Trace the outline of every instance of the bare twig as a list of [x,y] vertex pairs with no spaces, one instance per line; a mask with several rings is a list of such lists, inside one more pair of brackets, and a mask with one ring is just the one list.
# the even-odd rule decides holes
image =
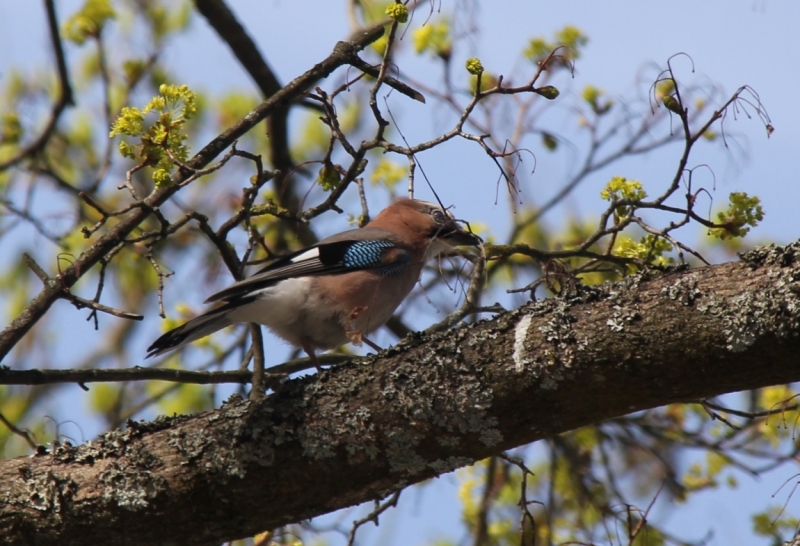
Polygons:
[[645,511],[641,512],[639,509],[640,517],[634,528],[630,526],[631,519],[630,518],[631,511],[630,510],[630,505],[628,505],[629,524],[628,533],[628,544],[631,546],[635,543],[637,537],[647,525],[647,518],[655,503],[662,491],[664,486],[664,482],[662,482]]
[[0,199],[0,204],[13,214],[32,225],[39,233],[54,244],[63,249],[68,248],[61,239],[62,238],[52,233],[45,227],[41,221],[33,216],[26,210],[21,209],[15,206],[10,200],[4,199]]
[[483,286],[486,261],[485,250],[481,244],[481,255],[476,257],[473,263],[473,270],[470,276],[470,283],[464,301],[459,309],[451,313],[441,321],[427,328],[424,333],[430,334],[444,330],[449,328],[461,321],[466,316],[476,311],[478,307],[478,299]]
[[[400,93],[415,100],[424,104],[426,100],[424,95],[409,85],[404,83],[389,75],[384,73],[383,79],[383,83],[396,90]],[[381,69],[364,61],[358,57],[354,57],[349,63],[354,67],[372,77],[378,79]]]
[[166,316],[163,303],[164,279],[174,274],[174,272],[164,273],[153,254],[152,249],[147,250],[146,257],[150,262],[157,275],[158,283],[157,290],[158,298],[159,316],[164,319]]
[[788,411],[793,411],[798,409],[799,405],[793,405],[777,409],[759,412],[747,412],[721,406],[708,400],[699,402],[702,406],[721,412],[727,413],[751,420],[778,414]]
[[526,522],[530,528],[531,545],[535,546],[536,542],[536,526],[534,517],[529,508],[530,504],[543,504],[538,501],[527,501],[527,482],[528,476],[534,476],[534,473],[524,464],[523,460],[509,455],[505,453],[501,453],[497,457],[519,468],[521,472],[522,476],[520,487],[520,498],[518,502],[520,509],[520,546],[526,546]]
[[367,522],[373,522],[377,527],[379,523],[379,516],[392,507],[396,507],[399,498],[402,491],[400,490],[392,494],[386,502],[381,503],[376,500],[374,510],[368,515],[360,520],[354,521],[349,536],[347,546],[353,546],[355,541],[355,536],[358,529]]
[[6,418],[1,412],[0,415],[0,421],[14,434],[22,438],[33,451],[35,452],[39,447],[34,438],[33,433],[26,429],[20,429]]
[[[75,295],[70,292],[65,292],[65,298],[67,299],[78,309],[89,308],[95,311],[102,312],[120,318],[139,321],[143,320],[145,316],[120,310],[101,304],[98,302],[82,298]],[[87,318],[87,320],[91,318],[91,316]]]

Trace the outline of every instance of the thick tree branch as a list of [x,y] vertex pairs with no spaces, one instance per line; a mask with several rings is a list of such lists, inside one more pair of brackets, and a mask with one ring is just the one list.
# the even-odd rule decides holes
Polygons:
[[391,494],[405,487],[510,448],[613,417],[670,403],[698,401],[725,393],[800,380],[796,356],[800,350],[800,242],[781,248],[765,248],[746,255],[742,262],[659,275],[632,277],[619,283],[584,289],[572,298],[535,302],[490,320],[429,337],[417,335],[370,360],[370,365],[345,365],[317,376],[287,382],[274,394],[258,401],[233,399],[218,410],[191,417],[163,418],[151,423],[130,423],[126,431],[113,431],[84,446],[55,445],[49,454],[0,462],[0,536],[10,543],[43,544],[216,544]]
[[[120,221],[77,258],[70,266],[49,282],[14,321],[0,333],[0,362],[33,325],[37,323],[54,302],[65,295],[65,290],[73,286],[80,278],[118,245],[157,208],[183,187],[182,183],[194,173],[183,169],[174,175],[171,186],[152,192],[143,202],[143,206],[138,206],[122,217]],[[257,107],[237,123],[214,139],[186,163],[190,169],[199,170],[203,168],[239,138],[278,108],[282,107],[301,94],[316,81],[329,75],[337,68],[348,63],[357,52],[376,40],[383,34],[383,28],[376,28],[362,34],[352,42],[338,42],[331,55],[291,82]]]

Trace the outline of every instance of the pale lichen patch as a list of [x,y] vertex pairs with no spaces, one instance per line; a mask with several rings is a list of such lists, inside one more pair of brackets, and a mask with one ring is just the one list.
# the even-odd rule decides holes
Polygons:
[[727,299],[713,298],[703,306],[701,310],[721,317],[724,327],[722,331],[725,339],[727,349],[733,352],[745,351],[764,335],[774,335],[780,337],[795,336],[800,326],[800,245],[796,242],[782,247],[766,246],[741,255],[743,262],[754,268],[767,267],[767,277],[772,280],[772,286],[766,288],[740,294]]
[[71,479],[61,477],[49,470],[42,473],[35,474],[24,467],[20,472],[21,479],[15,481],[10,492],[5,495],[4,501],[8,504],[23,505],[44,513],[49,517],[60,518],[64,501],[72,497],[78,488]]
[[469,465],[474,464],[475,460],[465,457],[450,457],[445,460],[439,459],[427,464],[428,466],[438,474],[443,474]]
[[525,342],[527,338],[529,329],[533,318],[531,315],[525,315],[519,321],[515,329],[515,334],[513,358],[515,365],[515,371],[519,373],[523,371],[527,362],[530,362],[526,357]]
[[133,467],[115,461],[99,475],[99,480],[104,486],[102,495],[104,500],[113,502],[121,508],[131,511],[141,510],[147,508],[152,500],[156,498],[165,483],[164,479],[156,474]]

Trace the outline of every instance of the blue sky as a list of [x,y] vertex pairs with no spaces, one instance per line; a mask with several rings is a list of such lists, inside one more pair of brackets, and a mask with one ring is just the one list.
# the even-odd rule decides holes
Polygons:
[[[772,0],[721,0],[654,2],[611,0],[600,2],[569,0],[557,2],[499,0],[492,2],[442,2],[442,14],[474,9],[473,21],[481,30],[466,40],[454,64],[454,73],[467,57],[477,55],[489,71],[505,75],[526,67],[519,54],[531,36],[549,36],[567,24],[576,25],[591,38],[573,78],[560,82],[562,107],[588,83],[603,89],[616,101],[633,95],[637,82],[654,62],[663,67],[668,57],[683,51],[693,59],[695,72],[685,58],[676,61],[679,77],[686,81],[715,82],[728,95],[744,84],[756,89],[776,129],[769,140],[761,123],[742,114],[728,127],[734,137],[728,150],[718,144],[702,145],[693,157],[694,164],[709,164],[715,176],[715,202],[722,203],[730,191],[744,191],[761,197],[767,217],[752,233],[750,241],[788,242],[800,237],[797,209],[800,199],[800,116],[797,98],[800,82],[800,2]],[[335,42],[348,34],[344,3],[327,0],[288,1],[228,1],[280,78],[285,83],[327,55]],[[488,224],[498,234],[509,226],[509,206],[502,199],[495,205],[496,170],[474,147],[458,143],[422,155],[423,166],[444,202],[455,204],[458,216]],[[670,516],[671,525],[686,538],[698,539],[710,525],[714,528],[713,544],[754,544],[747,514],[772,502],[771,496],[794,471],[788,467],[757,482],[746,481],[734,492],[704,494]],[[446,475],[419,492],[407,492],[401,500],[402,515],[390,516],[366,543],[418,544],[438,536],[458,537],[458,506],[450,500],[454,479]],[[202,19],[196,18],[188,37],[176,40],[165,57],[190,87],[214,93],[236,88],[253,90],[249,78]],[[38,67],[49,60],[49,47],[39,3],[0,0],[0,82],[10,66]],[[545,218],[555,230],[568,214],[596,213],[602,206],[597,194],[612,174],[640,179],[653,195],[666,185],[681,150],[672,146],[653,155],[624,162],[590,178],[569,201]],[[554,124],[554,128],[565,136],[564,153],[552,154],[536,148],[537,171],[525,179],[521,199],[534,204],[553,192],[574,168],[570,148],[580,149],[580,136],[572,126]],[[434,104],[414,105],[394,94],[391,104],[403,116],[404,132],[413,143],[450,126],[437,116]],[[431,63],[406,53],[397,59],[401,67],[419,79],[439,77]],[[62,418],[87,423],[80,403],[60,408]],[[62,20],[81,3],[70,0],[57,3]],[[76,325],[79,335],[92,335],[89,325]],[[344,228],[344,219],[330,219],[331,229]],[[698,226],[685,236],[696,241],[701,231]],[[800,514],[800,504],[789,503],[789,513]],[[96,432],[88,423],[82,430],[88,438]]]

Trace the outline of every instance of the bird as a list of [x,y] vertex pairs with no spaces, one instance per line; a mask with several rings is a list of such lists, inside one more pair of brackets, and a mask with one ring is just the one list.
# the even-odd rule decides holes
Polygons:
[[161,336],[148,348],[147,359],[174,350],[235,323],[257,323],[265,326],[280,338],[304,350],[317,369],[321,370],[315,351],[335,348],[350,342],[357,346],[363,342],[379,352],[380,348],[365,337],[386,323],[417,282],[427,261],[456,246],[478,246],[483,242],[478,236],[463,228],[449,211],[438,204],[409,198],[400,198],[392,203],[362,228],[349,230],[326,238],[314,245],[278,259],[248,278],[236,283],[209,297],[205,303],[221,304]]

